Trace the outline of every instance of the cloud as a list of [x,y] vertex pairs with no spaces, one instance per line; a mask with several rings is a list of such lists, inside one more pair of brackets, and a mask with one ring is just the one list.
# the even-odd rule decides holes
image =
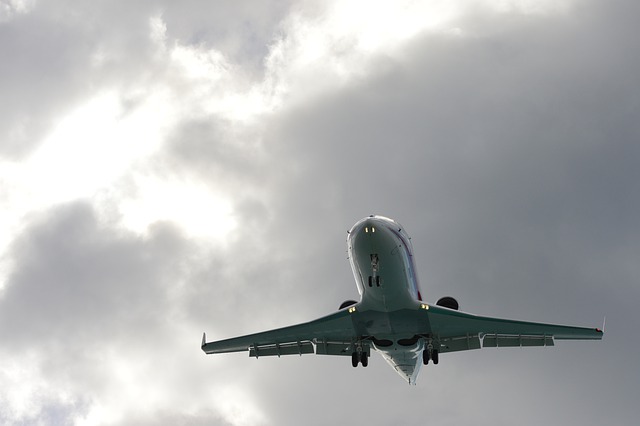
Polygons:
[[[24,397],[40,398],[39,393],[44,392],[47,399],[66,394],[72,402],[79,400],[87,404],[121,380],[115,367],[126,360],[134,364],[142,361],[131,355],[158,337],[155,332],[167,327],[166,322],[171,316],[171,309],[167,309],[167,299],[179,281],[174,273],[179,270],[182,257],[176,255],[184,250],[184,242],[169,228],[158,227],[148,241],[141,241],[134,236],[100,228],[91,209],[86,204],[71,204],[48,214],[45,221],[33,226],[17,243],[13,252],[16,259],[15,268],[3,293],[2,328],[5,356],[9,360],[19,353],[29,354],[30,364],[26,373],[41,378],[32,382],[34,395]],[[155,266],[158,260],[168,268],[162,272]],[[103,364],[104,370],[95,367]]]
[[[636,81],[638,62],[632,2],[475,2],[397,3],[360,2],[252,4],[92,3],[91,7],[69,3],[10,3],[0,25],[0,78],[4,102],[1,113],[3,283],[0,289],[0,389],[0,419],[5,423],[115,424],[144,423],[287,424],[303,417],[313,424],[333,418],[382,424],[404,419],[413,408],[424,407],[444,424],[482,422],[477,415],[503,401],[491,422],[534,424],[540,416],[522,417],[533,401],[561,423],[629,423],[636,415],[637,374],[630,373],[636,348],[627,339],[633,333],[632,304],[637,298],[638,139]],[[412,235],[424,295],[429,301],[451,294],[470,312],[523,319],[598,325],[605,313],[609,324],[604,344],[569,342],[547,351],[484,351],[453,355],[423,374],[419,386],[409,389],[375,356],[369,369],[354,369],[342,359],[315,357],[249,360],[241,354],[206,358],[198,348],[201,330],[218,339],[307,320],[329,313],[355,294],[344,246],[346,230],[358,219],[374,212],[399,219]],[[382,399],[389,402],[383,411],[372,402]]]
[[[3,364],[2,377],[7,392],[0,394],[7,423],[126,423],[132,420],[152,423],[174,418],[187,422],[212,422],[237,425],[263,423],[264,414],[252,397],[230,381],[230,377],[240,378],[237,371],[215,372],[219,380],[202,381],[215,370],[199,350],[197,333],[206,328],[209,332],[222,335],[229,318],[235,318],[234,329],[253,322],[255,311],[237,308],[264,302],[267,311],[271,312],[280,291],[266,297],[251,288],[266,275],[278,282],[280,273],[270,257],[263,256],[245,267],[229,261],[241,253],[250,252],[259,257],[263,251],[246,247],[251,241],[243,238],[226,250],[214,250],[185,239],[176,227],[168,223],[157,222],[144,237],[100,220],[100,216],[87,202],[74,202],[48,211],[35,218],[11,248],[13,267],[2,294],[2,312],[0,316]],[[277,315],[263,322],[286,321],[286,315]],[[168,404],[177,408],[157,411]]]
[[[118,20],[111,19],[117,11],[97,3],[90,9],[78,6],[48,4],[41,4],[1,25],[2,39],[0,54],[5,65],[0,72],[2,93],[4,98],[0,128],[5,138],[0,146],[2,155],[11,158],[22,158],[30,152],[47,133],[55,123],[99,85],[105,87],[113,72],[106,57],[112,55],[121,64],[127,64],[119,70],[118,74],[126,78],[129,72],[135,73],[140,71],[140,66],[148,68],[148,55],[132,52],[149,52],[149,41],[144,32],[123,31],[123,28],[145,28],[145,22],[135,21],[142,16],[132,13],[122,13]],[[103,57],[97,65],[96,57]]]

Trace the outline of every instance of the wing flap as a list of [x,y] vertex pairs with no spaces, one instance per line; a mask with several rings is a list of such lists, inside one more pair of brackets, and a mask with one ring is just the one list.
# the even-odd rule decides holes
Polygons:
[[495,334],[491,335],[484,335],[482,347],[531,347],[554,346],[554,341],[552,336],[534,336],[520,335],[516,336],[506,335]]
[[480,339],[478,335],[464,335],[466,336],[461,336],[445,338],[439,340],[440,346],[439,352],[442,353],[462,351],[468,350],[481,349],[481,344]]
[[[322,339],[316,342],[316,354],[321,355],[325,355],[350,356],[353,351],[353,344],[350,342],[333,342]],[[369,345],[364,344],[362,345],[363,351],[370,355],[370,349]]]
[[312,343],[308,341],[301,342],[280,344],[276,343],[271,345],[251,346],[249,350],[249,356],[258,358],[264,356],[277,356],[279,357],[283,355],[297,355],[310,354],[314,353],[314,348]]

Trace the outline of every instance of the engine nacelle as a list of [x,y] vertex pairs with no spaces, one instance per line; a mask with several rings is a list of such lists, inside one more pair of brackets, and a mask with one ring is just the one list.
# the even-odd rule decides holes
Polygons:
[[345,301],[340,305],[339,310],[341,310],[345,308],[353,305],[357,303],[359,303],[353,300],[349,300]]
[[453,310],[457,310],[459,309],[459,305],[456,299],[452,297],[448,296],[447,296],[440,298],[436,303],[436,305],[448,308]]

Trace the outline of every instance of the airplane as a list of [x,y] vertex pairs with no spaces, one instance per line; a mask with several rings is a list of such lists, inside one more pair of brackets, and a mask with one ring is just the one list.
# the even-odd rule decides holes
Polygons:
[[372,349],[378,352],[408,384],[415,384],[422,365],[439,363],[440,354],[491,347],[530,347],[553,346],[555,340],[601,340],[604,334],[601,329],[532,322],[480,316],[460,311],[458,301],[451,296],[442,297],[434,304],[425,302],[420,291],[411,240],[405,230],[398,222],[382,216],[372,215],[357,222],[347,234],[348,255],[360,297],[360,301],[347,300],[341,304],[337,312],[305,323],[218,341],[206,342],[206,334],[203,334],[201,349],[207,354],[249,351],[250,357],[314,354],[350,357],[353,368],[359,365],[367,367]]

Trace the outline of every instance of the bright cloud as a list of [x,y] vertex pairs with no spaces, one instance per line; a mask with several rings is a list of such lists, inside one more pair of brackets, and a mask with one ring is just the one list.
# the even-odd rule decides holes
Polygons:
[[120,212],[122,216],[122,223],[128,228],[143,234],[153,222],[165,220],[179,224],[190,236],[219,240],[226,235],[236,226],[231,205],[224,197],[198,182],[190,181],[179,181],[175,179],[164,179],[156,177],[141,176],[133,181],[137,189],[135,194],[131,197],[127,196],[121,201]]
[[0,3],[0,23],[7,21],[17,15],[25,14],[32,10],[35,5],[36,0],[2,0]]

